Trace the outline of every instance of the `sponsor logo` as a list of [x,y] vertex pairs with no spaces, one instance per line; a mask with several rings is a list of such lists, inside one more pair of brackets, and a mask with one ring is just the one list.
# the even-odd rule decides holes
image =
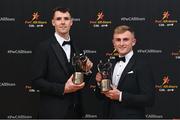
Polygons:
[[101,12],[98,12],[96,16],[96,20],[92,20],[89,22],[90,24],[91,25],[95,28],[100,28],[109,27],[109,26],[112,22],[109,20],[105,20],[105,16],[103,11],[99,11]]
[[31,20],[25,20],[25,24],[28,25],[29,28],[40,28],[45,27],[43,26],[47,24],[47,21],[40,20],[40,16],[39,12],[35,12],[31,14],[33,15],[32,16]]
[[178,51],[173,51],[171,54],[172,57],[173,55],[173,58],[177,59],[175,60],[180,60],[180,50],[176,50]]
[[162,79],[162,83],[159,85],[155,85],[155,88],[160,92],[173,92],[179,87],[177,85],[173,84],[174,85],[170,84],[170,81],[172,81],[168,75],[164,75]]
[[111,52],[107,52],[106,55],[107,56],[113,57],[118,56],[119,56],[119,54],[117,50],[115,49]]
[[104,55],[111,61],[112,59],[112,61],[117,57],[115,56],[119,56],[119,54],[117,50],[115,48],[112,52],[108,52]]
[[39,90],[37,90],[33,89],[31,85],[25,85],[25,91],[28,92],[39,92]]
[[174,19],[170,19],[171,15],[169,12],[170,11],[164,11],[162,14],[162,18],[160,19],[156,19],[155,22],[159,27],[171,27],[175,25],[177,22],[178,24],[178,21]]

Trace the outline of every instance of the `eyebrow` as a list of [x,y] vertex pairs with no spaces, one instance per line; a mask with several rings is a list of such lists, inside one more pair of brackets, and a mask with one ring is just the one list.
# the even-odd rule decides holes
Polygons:
[[126,40],[130,39],[126,37],[124,38],[122,39],[124,40]]
[[62,18],[61,17],[57,17],[56,20],[61,20]]
[[66,20],[69,20],[70,18],[71,17],[57,17],[56,20],[61,20],[63,18]]
[[[126,37],[121,40],[127,40],[130,38]],[[113,38],[116,40],[120,40],[122,39],[120,38]]]

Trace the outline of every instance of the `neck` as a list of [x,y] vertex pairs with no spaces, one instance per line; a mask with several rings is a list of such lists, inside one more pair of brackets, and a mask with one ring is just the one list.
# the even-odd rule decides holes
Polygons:
[[60,36],[66,40],[70,39],[69,38],[69,33],[65,34],[62,34],[58,33]]

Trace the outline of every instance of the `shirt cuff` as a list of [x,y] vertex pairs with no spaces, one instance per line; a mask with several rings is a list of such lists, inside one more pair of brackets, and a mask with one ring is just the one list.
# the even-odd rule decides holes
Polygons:
[[119,98],[119,102],[122,102],[122,91],[120,91]]
[[100,82],[97,82],[98,87],[100,88],[101,84]]

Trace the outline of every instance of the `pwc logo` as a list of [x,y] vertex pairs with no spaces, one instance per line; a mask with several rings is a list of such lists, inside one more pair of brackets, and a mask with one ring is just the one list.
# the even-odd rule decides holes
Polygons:
[[115,48],[112,52],[108,52],[107,51],[106,56],[108,56],[112,57],[119,56],[118,52]]
[[34,12],[33,11],[32,16],[30,20],[25,20],[25,24],[28,25],[29,28],[40,28],[45,27],[43,26],[49,22],[41,20],[40,21],[40,16],[39,12]]
[[115,49],[111,52],[107,52],[105,55],[107,58],[113,61],[116,57],[117,56],[119,56],[119,54],[117,50]]
[[174,19],[171,18],[174,16],[171,15],[169,11],[164,11],[162,14],[162,15],[161,19],[157,19],[155,20],[155,24],[156,24],[160,27],[173,27],[178,21]]
[[176,50],[171,53],[171,55],[174,59],[179,60],[180,60],[180,49],[178,50]]
[[112,22],[109,20],[105,20],[105,15],[103,11],[99,11],[96,16],[96,20],[91,20],[90,19],[89,24],[93,26],[91,27],[98,28],[104,28],[109,27],[109,26]]
[[164,75],[162,78],[162,82],[158,85],[155,85],[156,90],[159,92],[173,92],[179,87],[175,84],[171,84],[170,82],[172,81],[168,75]]

